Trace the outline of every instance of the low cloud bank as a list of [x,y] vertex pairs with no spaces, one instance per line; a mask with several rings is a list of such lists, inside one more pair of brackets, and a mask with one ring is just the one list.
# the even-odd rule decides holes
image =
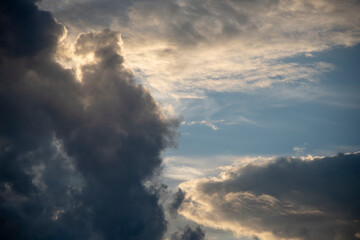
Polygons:
[[295,158],[280,158],[266,164],[258,165],[251,164],[241,167],[235,167],[228,169],[218,178],[204,178],[181,183],[180,188],[186,193],[185,197],[178,210],[180,214],[200,224],[214,228],[233,231],[237,236],[248,236],[266,240],[271,239],[356,239],[360,234],[360,154],[356,154],[343,154],[311,160],[303,160]]

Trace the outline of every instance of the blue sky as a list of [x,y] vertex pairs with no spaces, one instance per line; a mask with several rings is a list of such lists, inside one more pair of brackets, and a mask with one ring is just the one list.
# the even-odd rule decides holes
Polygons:
[[[202,111],[194,113],[184,114],[184,121],[198,123],[191,125],[182,124],[179,130],[182,134],[179,143],[178,149],[168,151],[168,155],[197,156],[228,155],[308,155],[330,155],[339,152],[356,152],[360,147],[359,127],[360,117],[360,97],[358,93],[360,89],[360,72],[358,64],[360,53],[359,45],[352,47],[339,47],[320,53],[316,53],[311,57],[295,57],[283,59],[284,62],[295,62],[303,64],[310,64],[318,62],[326,62],[331,64],[335,67],[328,72],[322,74],[316,82],[306,83],[291,83],[284,86],[277,86],[271,88],[256,90],[246,93],[215,93],[211,92],[207,95],[211,100],[216,110],[208,115]],[[208,126],[200,123],[203,119],[212,123],[219,129],[215,130]],[[195,105],[204,100],[190,100]],[[302,148],[301,152],[293,150],[295,147]],[[242,117],[250,121],[241,121]]]

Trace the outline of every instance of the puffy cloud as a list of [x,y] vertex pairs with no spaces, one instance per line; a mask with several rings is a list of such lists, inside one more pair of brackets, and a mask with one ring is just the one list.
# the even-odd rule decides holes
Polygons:
[[360,154],[340,154],[336,156],[304,160],[293,158],[280,158],[267,163],[229,168],[221,174],[219,178],[204,178],[185,182],[179,185],[187,194],[178,211],[183,216],[205,226],[232,231],[239,236],[256,236],[261,239],[354,239],[360,231],[359,225],[360,217],[359,171],[360,167]]
[[162,115],[157,105],[147,90],[136,83],[133,73],[124,67],[124,58],[118,43],[120,39],[119,34],[110,30],[81,34],[74,45],[74,55],[81,57],[91,55],[93,60],[80,66],[81,74],[81,82],[76,79],[75,72],[70,69],[65,69],[54,60],[58,43],[65,34],[64,27],[56,22],[49,13],[38,9],[31,0],[13,0],[0,2],[0,113],[0,235],[6,239],[161,239],[166,228],[166,221],[157,195],[146,188],[142,183],[154,176],[162,162],[161,153],[165,148],[173,144],[174,129],[178,124],[178,120],[169,120]]

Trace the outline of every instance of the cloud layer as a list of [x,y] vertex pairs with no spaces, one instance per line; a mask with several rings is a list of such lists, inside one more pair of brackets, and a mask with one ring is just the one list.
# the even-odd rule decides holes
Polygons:
[[[122,1],[122,2],[108,0],[101,6],[94,0],[53,2],[44,0],[41,6],[49,9],[74,32],[89,28],[99,28],[105,26],[113,26],[121,30],[126,46],[127,64],[137,71],[139,77],[160,98],[185,98],[204,97],[208,91],[215,92],[242,92],[262,88],[267,88],[278,84],[311,82],[316,80],[321,73],[332,70],[332,66],[322,61],[307,65],[292,61],[286,61],[286,58],[301,56],[309,57],[318,52],[338,46],[354,46],[359,42],[360,20],[358,13],[360,9],[358,2],[354,0],[344,2],[335,0],[297,1],[279,0],[257,1],[221,1],[207,0],[200,3],[195,0]],[[87,15],[79,14],[78,9],[86,9]],[[94,16],[102,16],[95,22]]]
[[360,195],[358,190],[360,186],[360,154],[340,154],[332,157],[319,158],[312,160],[302,160],[294,158],[281,158],[266,164],[256,165],[252,164],[240,167],[233,167],[223,172],[219,178],[208,178],[193,180],[180,184],[181,189],[187,193],[178,211],[185,217],[205,226],[232,231],[239,236],[251,236],[263,239],[347,239],[355,239],[360,233]]
[[64,27],[56,22],[49,13],[38,9],[31,0],[12,0],[0,2],[0,113],[0,235],[5,239],[112,239],[161,239],[166,228],[166,223],[163,211],[158,202],[158,196],[145,188],[143,182],[154,176],[162,162],[160,155],[162,150],[173,144],[174,129],[178,124],[178,120],[167,120],[161,113],[149,92],[135,82],[133,73],[124,67],[124,61],[119,44],[119,33],[107,30],[82,34],[76,41],[74,55],[81,57],[90,56],[92,60],[81,66],[81,82],[76,77],[74,71],[65,69],[53,60],[59,42],[65,33]]

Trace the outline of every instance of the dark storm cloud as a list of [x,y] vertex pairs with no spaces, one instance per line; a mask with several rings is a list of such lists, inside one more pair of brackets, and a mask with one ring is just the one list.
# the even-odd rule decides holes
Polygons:
[[197,227],[194,229],[188,226],[186,226],[183,230],[182,232],[176,232],[171,235],[171,240],[204,240],[205,238],[205,234],[203,230],[199,227]]
[[[360,231],[360,154],[340,154],[336,156],[308,161],[291,158],[282,158],[266,165],[251,165],[226,172],[227,177],[223,180],[205,180],[198,182],[193,185],[189,182],[186,196],[196,200],[187,205],[185,201],[180,208],[187,216],[191,216],[198,208],[201,213],[202,208],[195,207],[197,201],[200,205],[209,204],[211,211],[207,206],[202,209],[208,211],[208,217],[213,216],[211,220],[223,228],[231,229],[236,232],[236,223],[257,233],[270,232],[277,238],[324,239],[355,239],[355,235]],[[194,214],[199,217],[197,222],[202,224],[201,217]]]
[[55,22],[49,13],[38,10],[33,1],[11,0],[0,3],[0,150],[0,235],[6,239],[161,239],[166,227],[163,210],[158,203],[158,196],[145,189],[143,182],[151,177],[161,164],[160,152],[173,143],[174,127],[178,126],[176,120],[170,121],[163,118],[151,95],[141,86],[136,84],[132,73],[123,67],[123,57],[119,54],[118,33],[109,30],[82,34],[77,41],[75,54],[82,56],[93,52],[95,61],[82,67],[82,82],[78,82],[71,71],[63,68],[53,60],[58,40],[64,32],[64,28]]
[[28,1],[24,0],[22,1],[3,1],[0,3],[2,15],[0,17],[0,40],[1,54],[4,54],[14,56],[30,56],[42,50],[47,47],[53,46],[56,42],[59,35],[63,33],[64,28],[53,20],[51,16],[48,12],[38,11],[37,7],[33,3],[37,1]]

